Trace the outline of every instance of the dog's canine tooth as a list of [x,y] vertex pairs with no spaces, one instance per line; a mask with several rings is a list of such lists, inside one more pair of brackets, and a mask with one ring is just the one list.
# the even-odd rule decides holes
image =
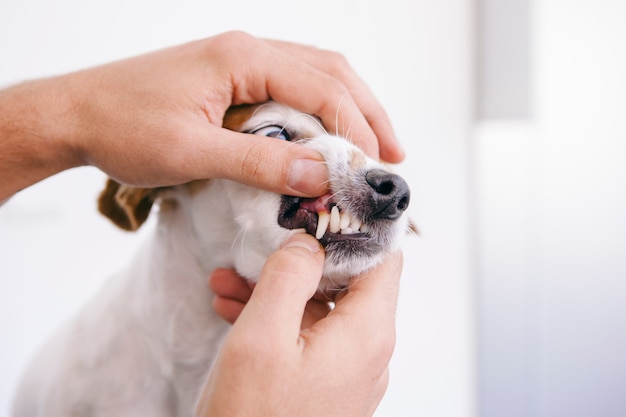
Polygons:
[[330,221],[330,215],[327,211],[323,210],[318,212],[318,223],[315,237],[317,238],[315,239],[321,239],[324,235],[329,225]]
[[336,205],[332,207],[330,214],[330,229],[331,233],[338,233],[340,230],[340,215],[338,207]]
[[345,228],[341,230],[341,234],[352,234],[356,233],[350,228],[348,227],[346,228]]

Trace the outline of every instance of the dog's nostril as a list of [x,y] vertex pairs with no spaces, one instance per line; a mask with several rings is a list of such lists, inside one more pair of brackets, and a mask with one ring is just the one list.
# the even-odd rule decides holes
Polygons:
[[403,211],[405,211],[409,204],[409,197],[407,196],[402,198],[401,198],[397,206],[398,210]]
[[370,200],[370,217],[375,218],[394,219],[399,217],[408,207],[410,199],[410,190],[405,180],[399,176],[380,169],[376,169],[367,172],[365,176],[366,181],[373,191]]
[[366,181],[378,194],[387,195],[391,194],[394,190],[395,186],[393,176],[398,177],[397,175],[391,174],[383,170],[372,170],[367,172],[366,177]]
[[394,183],[391,181],[385,181],[379,184],[369,184],[380,194],[387,195],[392,193],[395,187],[394,188]]

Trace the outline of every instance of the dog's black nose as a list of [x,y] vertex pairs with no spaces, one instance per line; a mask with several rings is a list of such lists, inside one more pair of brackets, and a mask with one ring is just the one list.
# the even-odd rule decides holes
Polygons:
[[366,181],[373,190],[371,197],[371,217],[381,219],[396,219],[405,211],[409,204],[410,198],[410,191],[408,185],[404,179],[399,176],[380,169],[375,169],[367,172],[365,176]]

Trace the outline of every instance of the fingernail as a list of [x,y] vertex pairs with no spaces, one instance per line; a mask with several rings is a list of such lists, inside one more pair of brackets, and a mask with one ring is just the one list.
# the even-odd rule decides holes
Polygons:
[[313,237],[307,234],[303,233],[298,233],[292,235],[284,241],[281,245],[281,249],[289,248],[294,247],[304,248],[312,253],[318,253],[320,250],[320,245],[318,241]]
[[316,196],[323,194],[325,190],[328,179],[328,175],[326,167],[323,162],[309,159],[301,159],[293,161],[289,177],[289,186],[293,189],[305,195]]

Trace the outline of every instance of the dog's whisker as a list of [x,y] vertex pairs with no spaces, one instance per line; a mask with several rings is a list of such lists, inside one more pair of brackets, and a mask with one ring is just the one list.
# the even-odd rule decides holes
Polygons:
[[335,115],[335,124],[337,127],[337,134],[342,137],[347,138],[346,132],[345,131],[343,127],[344,125],[344,121],[342,117],[341,122],[341,128],[340,125],[339,115],[341,107],[346,97],[351,97],[351,90],[346,90],[340,99],[339,103],[338,103]]
[[363,275],[358,275],[354,277],[352,277],[352,278],[348,284],[347,287],[348,292],[354,285],[367,278]]
[[247,227],[242,227],[235,236],[231,244],[231,250],[234,250],[238,242],[239,244],[239,250],[241,255],[241,259],[245,261],[245,248],[244,244],[247,231]]
[[407,234],[413,237],[416,237],[420,235],[420,232],[416,224],[411,221],[408,222],[406,229]]
[[[341,290],[342,286],[335,280],[331,277],[328,277],[327,279],[330,284],[330,285],[327,290],[329,292],[337,292],[337,293],[341,292]],[[330,298],[329,301],[330,301],[334,300],[334,296],[331,300]]]
[[353,118],[347,121],[347,129],[346,127],[346,122],[343,118],[339,120],[340,109],[347,97],[352,98],[359,93],[354,90],[346,90],[339,101],[337,109],[335,113],[335,126],[337,126],[337,135],[342,137],[353,143],[352,132],[351,128],[352,128],[354,122]]
[[318,117],[308,114],[301,113],[293,116],[288,120],[286,122],[284,126],[286,128],[293,124],[295,124],[298,119],[302,118],[306,118],[312,121],[326,134],[328,134],[327,130],[325,128],[321,122]]

